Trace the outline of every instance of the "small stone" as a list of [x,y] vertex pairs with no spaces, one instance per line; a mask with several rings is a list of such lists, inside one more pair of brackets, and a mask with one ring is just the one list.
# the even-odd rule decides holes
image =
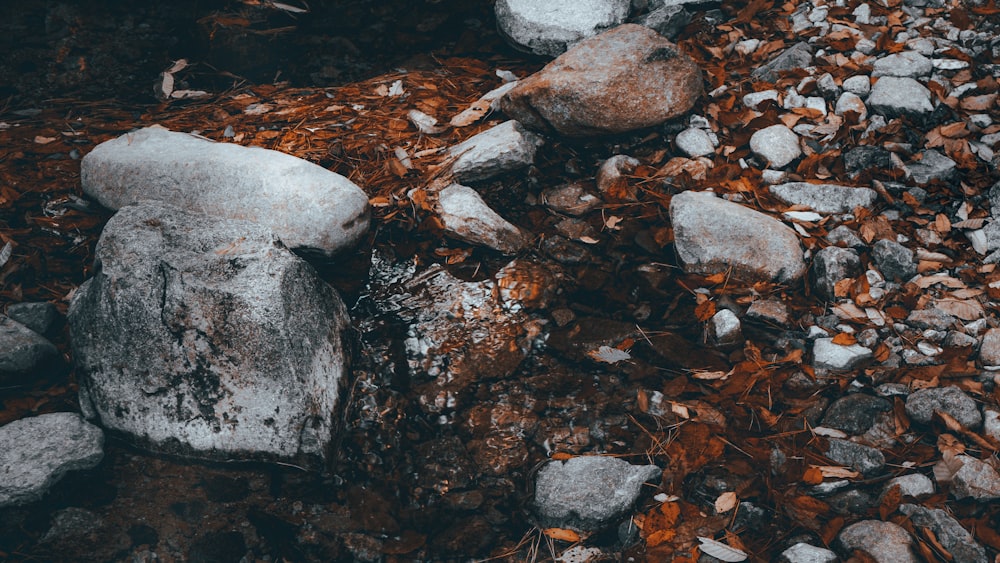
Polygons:
[[897,524],[875,520],[865,520],[848,526],[841,531],[838,537],[842,546],[849,552],[857,549],[863,551],[874,558],[879,563],[916,563],[920,561],[915,555],[912,548],[912,538],[908,532]]
[[57,512],[53,515],[51,528],[39,539],[40,543],[53,543],[60,544],[92,534],[100,529],[104,524],[103,520],[96,514],[87,510],[75,507],[68,507]]
[[857,252],[853,249],[830,246],[818,251],[814,258],[812,268],[812,276],[813,286],[818,295],[828,300],[836,300],[835,285],[843,279],[853,279],[862,273],[861,261]]
[[831,244],[845,248],[862,249],[867,246],[861,238],[855,232],[845,225],[840,225],[828,232],[826,239]]
[[527,0],[498,0],[495,5],[497,26],[502,36],[517,49],[540,55],[557,56],[566,51],[569,46],[622,23],[628,15],[630,0],[554,0],[543,5]]
[[813,351],[814,360],[813,364],[816,369],[841,370],[852,370],[862,366],[873,359],[872,350],[857,344],[846,346],[835,344],[832,338],[817,338],[814,344]]
[[964,463],[958,472],[953,476],[951,494],[958,500],[971,497],[977,500],[989,500],[1000,499],[1000,475],[996,467],[978,459],[965,455],[957,456]]
[[930,59],[917,52],[911,51],[906,51],[885,56],[874,62],[872,75],[877,78],[886,76],[915,78],[930,75],[933,70],[933,65]]
[[779,99],[779,91],[772,89],[762,91],[754,92],[744,95],[742,99],[744,105],[749,108],[754,110],[758,109],[758,106],[765,101],[771,100],[777,103]]
[[711,319],[708,326],[708,332],[709,336],[718,346],[723,348],[732,347],[743,344],[743,340],[740,320],[730,309],[720,309]]
[[630,510],[640,495],[643,483],[660,478],[661,470],[655,465],[632,465],[622,459],[604,456],[580,456],[564,461],[549,461],[537,472],[535,483],[533,505],[541,526],[571,529],[580,532],[599,530],[613,524]]
[[849,175],[854,177],[867,170],[875,169],[879,171],[886,170],[892,167],[891,157],[889,151],[881,147],[864,145],[853,148],[844,155],[844,162],[845,168]]
[[751,72],[754,79],[769,82],[773,82],[777,80],[781,71],[800,69],[809,66],[812,62],[813,57],[811,48],[807,42],[799,42],[784,51],[772,60]]
[[900,512],[910,517],[914,525],[924,528],[929,528],[934,534],[937,540],[952,555],[954,563],[988,563],[985,550],[963,526],[944,510],[937,508],[929,508],[912,504],[902,504],[899,508]]
[[827,410],[822,420],[823,426],[840,430],[852,435],[859,435],[865,433],[873,426],[880,415],[892,410],[892,403],[883,398],[860,393],[851,393],[833,402]]
[[802,154],[798,136],[786,126],[781,124],[776,124],[755,132],[750,139],[750,149],[773,168],[782,168],[790,163]]
[[890,480],[883,489],[883,495],[897,485],[899,487],[900,493],[903,497],[919,497],[934,494],[935,490],[933,482],[930,478],[923,474],[919,473],[912,473],[896,477]]
[[844,80],[842,86],[845,91],[860,96],[866,96],[870,93],[871,87],[870,77],[866,75],[855,75]]
[[679,133],[675,140],[677,147],[691,157],[706,156],[715,152],[715,147],[710,136],[705,130],[695,127],[691,127]]
[[855,113],[859,122],[863,121],[867,118],[868,112],[867,107],[860,96],[851,92],[844,92],[837,100],[834,111],[834,114],[842,116],[849,112]]
[[506,254],[514,254],[521,250],[528,242],[526,235],[518,228],[501,217],[486,204],[476,190],[457,184],[453,184],[441,190],[437,204],[440,218],[445,232],[458,239],[469,243],[485,246]]
[[980,346],[979,357],[980,364],[985,367],[991,367],[1000,366],[1000,328],[990,328],[984,335]]
[[556,212],[574,216],[581,216],[601,206],[603,202],[600,198],[586,190],[585,186],[580,183],[570,183],[543,190],[541,194],[541,202],[550,209]]
[[104,434],[100,429],[86,422],[78,413],[60,412],[21,419],[0,427],[0,475],[5,476],[0,482],[0,508],[29,503],[39,499],[69,471],[92,468],[99,464],[103,456]]
[[918,272],[913,251],[897,242],[883,239],[876,242],[873,247],[872,256],[880,271],[886,279],[904,282],[912,278]]
[[61,357],[57,348],[46,338],[6,316],[0,315],[0,385],[25,383],[30,378],[48,375],[62,365]]
[[832,511],[836,514],[847,516],[868,513],[876,504],[876,499],[869,493],[853,487],[848,489],[834,494],[825,500],[830,506]]
[[673,40],[692,19],[692,14],[680,5],[667,5],[653,9],[635,21],[635,23],[654,30],[665,38]]
[[935,150],[927,150],[922,152],[920,160],[906,165],[914,181],[921,184],[926,184],[934,180],[949,182],[953,181],[957,176],[957,163],[939,152]]
[[46,302],[34,302],[30,303],[19,303],[10,305],[7,309],[7,316],[39,334],[44,335],[50,331],[59,316],[58,310],[52,303]]
[[954,316],[948,314],[935,307],[928,308],[913,311],[907,316],[906,323],[915,328],[922,329],[931,329],[941,331],[946,331],[956,326],[957,320]]
[[879,473],[885,466],[885,458],[881,451],[875,448],[847,440],[835,438],[828,438],[829,447],[823,454],[834,462],[851,468],[869,477]]
[[779,559],[780,563],[834,563],[840,560],[835,553],[827,549],[814,546],[806,543],[800,542],[782,552]]
[[771,193],[788,205],[804,206],[819,213],[850,213],[857,207],[871,208],[877,198],[877,192],[869,188],[847,186],[831,184],[816,184],[804,182],[793,182],[770,186]]
[[687,191],[673,196],[670,205],[670,219],[675,231],[675,250],[685,271],[709,274],[732,269],[736,276],[744,279],[771,280],[786,283],[799,279],[806,272],[798,235],[788,227],[773,218],[751,209],[716,197],[712,193]]
[[747,310],[746,314],[747,318],[754,320],[781,327],[790,327],[790,315],[787,306],[781,301],[773,299],[760,299],[753,302]]
[[982,425],[982,415],[975,401],[959,388],[954,386],[948,386],[918,390],[907,397],[905,409],[912,420],[924,424],[930,424],[935,411],[942,411],[953,417],[967,429],[976,430]]
[[1000,412],[994,408],[986,408],[984,411],[984,419],[983,428],[985,434],[995,440],[1000,441]]
[[[819,90],[824,96],[831,99],[835,97],[840,93],[840,89],[837,84],[832,74],[828,73],[825,73],[821,76],[820,76],[816,83]],[[799,89],[802,89],[800,85]]]
[[888,118],[905,115],[918,116],[930,113],[934,110],[930,91],[924,86],[912,78],[885,76],[879,79],[873,86],[868,99],[869,106],[876,112]]
[[539,136],[526,130],[516,121],[510,120],[482,132],[449,149],[448,154],[456,159],[451,166],[453,177],[460,182],[471,182],[485,180],[529,166],[533,163],[536,150],[543,142]]

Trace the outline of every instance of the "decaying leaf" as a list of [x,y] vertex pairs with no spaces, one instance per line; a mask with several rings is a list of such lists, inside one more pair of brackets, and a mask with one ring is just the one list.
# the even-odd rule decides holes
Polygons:
[[572,530],[559,528],[547,528],[541,531],[545,536],[555,540],[573,543],[579,542],[581,538],[580,534]]
[[739,501],[739,500],[735,492],[730,491],[722,493],[716,500],[714,504],[716,512],[720,514],[728,512],[736,507]]
[[744,561],[749,557],[746,553],[710,538],[699,536],[698,539],[701,543],[699,549],[704,553],[725,562],[734,563]]
[[587,351],[587,355],[593,359],[600,362],[612,364],[631,359],[631,355],[626,351],[604,345],[602,345],[596,350]]

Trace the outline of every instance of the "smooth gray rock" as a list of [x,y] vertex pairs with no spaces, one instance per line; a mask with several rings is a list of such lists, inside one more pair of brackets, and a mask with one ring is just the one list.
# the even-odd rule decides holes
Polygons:
[[845,225],[839,225],[827,233],[826,240],[831,244],[847,248],[862,249],[868,247],[865,243],[855,232]]
[[718,346],[723,348],[740,346],[744,343],[741,325],[739,318],[730,309],[720,309],[710,320],[707,328],[709,338]]
[[443,224],[445,233],[455,238],[469,243],[489,247],[506,254],[515,254],[526,246],[531,239],[518,228],[501,217],[486,204],[476,190],[457,184],[452,184],[439,192],[437,207],[439,216]]
[[912,250],[894,241],[883,239],[878,241],[873,245],[872,256],[882,275],[888,280],[904,282],[912,278],[917,272],[917,266]]
[[1000,412],[994,408],[984,408],[984,420],[983,427],[985,435],[995,440],[1000,441]]
[[881,473],[885,466],[885,458],[881,451],[875,448],[847,440],[832,438],[828,438],[829,446],[824,455],[836,463],[849,467],[868,477]]
[[834,401],[827,410],[823,417],[822,424],[824,426],[841,430],[851,435],[859,435],[868,431],[876,422],[880,414],[892,411],[892,403],[883,398],[861,393],[851,393]]
[[771,82],[778,80],[780,71],[799,69],[808,66],[812,63],[812,50],[809,44],[803,41],[795,44],[784,51],[767,63],[755,69],[752,73],[753,79]]
[[883,489],[883,494],[898,485],[901,496],[917,497],[934,494],[935,490],[933,481],[925,475],[920,473],[912,473],[896,477],[888,481]]
[[368,197],[360,188],[344,177],[314,164],[287,154],[261,148],[214,142],[184,133],[170,131],[161,127],[150,127],[128,133],[99,145],[83,158],[81,165],[81,181],[84,192],[112,211],[145,200],[156,200],[223,219],[236,219],[255,223],[272,230],[288,247],[329,257],[355,244],[367,232],[369,221]]
[[802,277],[806,269],[798,236],[790,228],[773,218],[744,206],[721,199],[708,192],[686,191],[672,197],[669,212],[675,235],[675,248],[683,268],[689,272],[709,274],[732,269],[735,276],[751,280],[768,280],[784,283],[794,282]]
[[582,137],[621,133],[656,125],[688,112],[703,92],[704,87],[701,70],[695,62],[675,45],[649,28],[633,24],[625,24],[580,42],[536,73],[524,79],[501,99],[501,109],[506,114],[532,130],[574,137]]
[[873,350],[857,344],[846,346],[835,344],[832,338],[819,338],[814,342],[813,351],[813,366],[818,369],[823,369],[839,371],[852,370],[863,366],[873,360]]
[[868,117],[868,109],[861,97],[851,92],[844,92],[838,98],[834,107],[834,113],[837,115],[845,115],[849,112],[855,113],[859,122],[863,122]]
[[902,504],[899,508],[900,512],[910,517],[914,525],[931,529],[939,542],[954,558],[955,563],[987,563],[988,561],[985,550],[964,527],[944,510],[936,508],[928,508],[912,504]]
[[536,151],[543,141],[539,136],[524,129],[517,121],[510,120],[480,133],[450,148],[448,154],[456,158],[451,167],[454,178],[460,182],[469,182],[485,180],[529,166],[533,163]]
[[46,302],[32,302],[28,303],[18,303],[10,305],[7,309],[7,316],[12,319],[20,323],[38,334],[45,335],[51,330],[59,317],[58,309],[52,303]]
[[873,85],[867,101],[868,105],[874,111],[886,117],[898,117],[903,115],[920,116],[934,111],[930,90],[912,78],[883,76]]
[[801,155],[801,150],[798,136],[793,131],[783,124],[776,124],[757,131],[751,136],[749,144],[752,152],[762,159],[769,167],[777,169],[783,168]]
[[869,75],[856,75],[845,79],[842,84],[843,89],[848,92],[861,96],[867,96],[871,89],[871,83]]
[[945,182],[951,182],[957,177],[958,173],[956,162],[936,150],[927,150],[922,152],[920,160],[907,164],[907,168],[910,172],[913,180],[920,184],[927,184],[933,180],[937,180]]
[[537,473],[535,482],[533,504],[540,526],[570,529],[580,532],[596,531],[613,524],[630,510],[640,495],[643,483],[660,478],[661,470],[655,465],[633,465],[619,458],[603,456],[578,456],[565,461],[549,461]]
[[916,51],[905,51],[899,53],[891,54],[880,58],[874,62],[872,76],[879,77],[887,76],[916,78],[930,75],[933,70],[933,66],[931,60]]
[[934,411],[938,410],[949,414],[965,427],[971,430],[976,430],[981,427],[983,418],[976,402],[963,391],[956,386],[948,386],[917,390],[906,398],[905,409],[909,417],[914,421],[928,425],[932,420]]
[[996,466],[966,455],[962,455],[958,457],[964,464],[953,477],[951,493],[956,499],[972,498],[978,500],[991,500],[1000,499],[1000,475]]
[[348,373],[344,341],[349,318],[337,293],[303,260],[290,252],[271,232],[255,224],[193,214],[155,201],[123,208],[107,224],[96,247],[96,274],[76,291],[68,317],[80,384],[81,405],[107,428],[123,434],[138,445],[157,451],[208,459],[287,460],[310,465],[327,457],[338,416],[339,398]]
[[819,213],[850,213],[857,207],[869,208],[876,202],[877,194],[873,189],[862,187],[854,187],[831,184],[815,184],[803,182],[792,182],[770,186],[771,193],[787,204],[804,206]]
[[677,134],[675,141],[678,148],[690,157],[704,156],[714,154],[715,148],[709,135],[705,130],[695,127],[690,127]]
[[38,500],[69,471],[94,468],[103,458],[104,433],[99,428],[88,423],[77,413],[59,412],[21,419],[0,427],[0,508],[29,503]]
[[810,544],[799,542],[782,552],[779,559],[779,563],[835,563],[839,560],[836,553],[824,548],[814,546]]
[[494,6],[498,28],[502,36],[517,49],[535,54],[555,57],[566,51],[568,47],[586,38],[596,35],[602,31],[619,25],[627,18],[631,0],[548,0],[542,3],[531,0],[497,0]]
[[675,4],[673,5],[665,5],[651,10],[647,13],[635,20],[635,23],[652,29],[666,38],[673,40],[692,19],[692,14],[685,9],[682,4]]
[[1000,366],[1000,328],[990,328],[983,336],[979,351],[979,360],[981,365],[985,367],[991,367]]
[[59,368],[62,363],[58,349],[49,340],[18,322],[6,316],[0,315],[0,385],[24,383],[36,377],[47,375]]
[[838,536],[839,542],[847,551],[861,550],[870,555],[879,563],[917,563],[921,560],[914,555],[912,538],[906,530],[894,523],[874,520],[865,520],[845,527]]
[[853,249],[830,246],[820,250],[814,257],[812,267],[812,276],[813,286],[818,295],[827,300],[836,300],[835,289],[836,284],[846,278],[854,279],[862,273],[862,268],[860,258],[857,252]]

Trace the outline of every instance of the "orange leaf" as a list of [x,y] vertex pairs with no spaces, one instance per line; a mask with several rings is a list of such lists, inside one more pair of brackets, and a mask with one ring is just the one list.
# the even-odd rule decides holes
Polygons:
[[652,533],[647,537],[646,542],[648,547],[655,547],[657,546],[673,540],[676,536],[676,530],[671,528],[672,529],[664,529],[658,530]]
[[823,482],[823,475],[821,470],[815,466],[811,466],[803,473],[802,482],[809,485],[817,485]]
[[565,452],[557,452],[551,455],[551,459],[558,461],[564,461],[570,459],[574,457],[573,455]]
[[541,531],[545,536],[555,540],[573,543],[579,542],[581,538],[579,534],[573,530],[557,528],[548,528]]
[[716,312],[716,306],[714,302],[709,300],[706,300],[695,307],[695,315],[698,320],[702,322],[706,322],[714,316]]
[[850,346],[856,344],[857,340],[854,336],[848,333],[838,333],[833,339],[833,343],[842,346]]

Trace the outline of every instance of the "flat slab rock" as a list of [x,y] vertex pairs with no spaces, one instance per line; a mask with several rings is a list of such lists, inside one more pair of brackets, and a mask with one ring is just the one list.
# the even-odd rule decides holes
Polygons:
[[628,15],[630,8],[630,0],[549,0],[542,2],[531,0],[498,0],[494,6],[499,32],[511,45],[520,50],[546,56],[558,56],[574,43],[622,23]]
[[139,445],[156,451],[209,459],[294,460],[302,465],[325,458],[336,420],[340,391],[348,370],[342,335],[350,319],[337,293],[318,277],[313,267],[284,247],[270,231],[254,224],[193,214],[155,201],[121,209],[106,225],[96,248],[97,272],[75,292],[68,317],[80,388],[80,402],[86,414]]
[[549,461],[536,474],[533,504],[542,527],[556,527],[582,532],[599,530],[608,526],[627,513],[639,497],[643,483],[658,479],[662,470],[654,465],[636,466],[618,458],[602,456],[580,456],[564,461]]
[[28,503],[38,500],[69,471],[94,468],[103,458],[104,435],[100,428],[88,423],[77,413],[62,412],[46,414],[18,420],[0,427],[0,508]]
[[143,200],[162,201],[182,208],[221,218],[237,219],[256,223],[274,231],[288,247],[330,256],[353,245],[368,230],[369,218],[368,198],[360,188],[344,177],[305,160],[277,151],[217,142],[156,126],[141,129],[100,144],[81,160],[81,181],[84,192],[112,211]]
[[683,192],[672,197],[669,214],[674,229],[676,250],[684,271],[705,274],[722,272],[732,268],[737,277],[755,281],[765,280],[787,283],[800,279],[805,272],[806,267],[798,237],[793,230],[775,219],[747,207],[721,199],[708,192]]
[[467,181],[471,182],[485,180],[532,165],[537,148],[544,142],[541,137],[524,129],[517,121],[509,120],[480,133],[450,148],[447,152],[456,159],[450,168],[454,178],[461,182]]
[[620,133],[657,125],[689,111],[703,91],[702,72],[695,62],[675,45],[649,28],[633,24],[625,24],[580,42],[536,73],[524,79],[501,99],[501,108],[504,113],[531,129],[549,134],[553,133],[570,137],[583,137]]
[[803,182],[792,182],[770,186],[771,193],[787,204],[804,206],[819,213],[851,213],[855,207],[870,208],[876,200],[878,194],[870,188],[845,186],[832,184],[814,184]]

